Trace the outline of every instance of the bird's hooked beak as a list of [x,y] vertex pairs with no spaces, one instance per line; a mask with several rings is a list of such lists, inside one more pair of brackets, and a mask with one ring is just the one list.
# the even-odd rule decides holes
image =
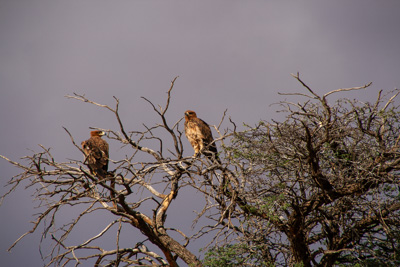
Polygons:
[[103,136],[107,134],[103,131],[102,131],[98,134],[101,136]]

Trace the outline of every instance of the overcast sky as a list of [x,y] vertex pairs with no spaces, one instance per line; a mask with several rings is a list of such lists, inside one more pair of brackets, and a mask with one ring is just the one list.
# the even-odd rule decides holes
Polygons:
[[[96,107],[63,97],[76,91],[100,103],[114,105],[113,95],[121,99],[121,116],[129,130],[141,130],[143,122],[151,126],[158,120],[151,107],[139,97],[143,96],[163,106],[172,78],[179,76],[174,88],[168,118],[172,124],[183,116],[183,112],[188,109],[195,110],[199,116],[210,124],[218,124],[224,111],[239,125],[243,122],[254,124],[261,119],[268,120],[280,117],[270,105],[283,99],[277,92],[306,92],[289,74],[299,72],[303,80],[318,93],[323,94],[331,90],[373,83],[367,90],[348,94],[344,96],[373,102],[379,89],[391,90],[400,86],[400,1],[396,0],[272,1],[202,1],[70,0],[0,0],[0,123],[1,127],[0,154],[16,160],[31,153],[28,149],[39,150],[38,143],[50,148],[60,161],[70,158],[80,159],[81,155],[72,145],[62,126],[67,127],[79,142],[88,138],[89,126],[116,129],[117,124],[110,114]],[[38,244],[40,235],[29,236],[10,253],[4,251],[28,228],[34,212],[30,196],[32,191],[19,190],[0,206],[0,258],[3,266],[41,266]],[[1,172],[0,195],[6,191],[2,186],[19,171],[1,160],[0,165]],[[186,155],[192,154],[189,143],[185,141]],[[111,147],[110,155],[118,155],[118,147]]]

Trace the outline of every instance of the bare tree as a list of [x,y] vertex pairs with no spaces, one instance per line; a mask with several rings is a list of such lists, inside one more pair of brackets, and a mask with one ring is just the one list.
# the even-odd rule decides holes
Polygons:
[[[125,129],[119,114],[119,100],[115,98],[116,104],[115,108],[91,101],[83,95],[75,94],[67,97],[95,105],[113,112],[120,127],[118,132],[103,128],[109,138],[131,147],[132,155],[114,162],[118,167],[108,174],[106,179],[100,179],[90,172],[84,161],[76,160],[58,163],[48,149],[41,145],[42,151],[24,158],[29,164],[18,163],[3,156],[1,157],[24,171],[9,181],[11,188],[5,196],[24,183],[36,189],[35,198],[45,210],[37,216],[32,228],[15,242],[10,249],[26,235],[37,230],[41,223],[45,226],[44,237],[50,234],[55,246],[46,258],[49,259],[47,265],[64,265],[74,261],[78,264],[85,260],[95,259],[95,266],[102,265],[118,266],[122,264],[135,265],[163,265],[176,266],[178,257],[189,265],[196,266],[201,265],[199,259],[186,248],[190,240],[180,229],[170,229],[165,227],[167,211],[179,190],[187,185],[182,176],[186,174],[193,158],[183,158],[182,133],[178,128],[179,121],[170,127],[165,115],[169,107],[171,94],[176,77],[171,84],[165,106],[157,109],[151,101],[147,100],[161,119],[161,123],[142,132],[129,131]],[[83,218],[104,210],[116,216],[101,232],[78,245],[68,246],[65,242]],[[139,241],[132,247],[120,247],[120,233],[125,227],[138,229],[148,239]],[[81,206],[85,208],[70,224],[61,226],[56,225],[56,220],[64,208],[70,206]],[[93,244],[111,231],[116,232],[116,247],[112,251]],[[167,142],[152,133],[160,129],[164,130],[171,137],[173,150],[164,151]],[[158,150],[140,145],[141,141],[150,139],[159,142]],[[163,256],[149,250],[146,241],[159,248]],[[170,236],[170,231],[180,234],[184,242],[179,242]],[[149,161],[135,161],[139,153],[148,155]],[[140,209],[145,204],[154,206],[148,215]],[[135,193],[145,190],[149,193],[139,200]],[[76,143],[69,131],[65,129],[70,136],[73,145],[83,153],[82,149]],[[112,181],[115,185],[111,187],[107,181]]]
[[[360,103],[355,100],[341,99],[331,106],[327,100],[330,95],[366,88],[370,85],[332,91],[322,96],[318,95],[302,81],[298,75],[293,75],[305,88],[308,94],[291,94],[306,99],[305,103],[280,102],[288,114],[283,122],[262,122],[241,132],[236,131],[236,125],[232,122],[232,129],[220,130],[226,114],[215,128],[219,136],[214,141],[220,145],[220,162],[209,160],[205,157],[183,157],[181,119],[171,125],[166,116],[170,103],[171,94],[176,78],[172,81],[165,106],[157,106],[145,98],[159,118],[161,123],[141,131],[127,131],[119,115],[119,100],[115,97],[115,108],[94,102],[82,95],[66,96],[108,110],[114,114],[119,126],[119,130],[103,129],[108,137],[130,148],[132,154],[114,161],[116,168],[103,179],[99,179],[88,170],[84,160],[57,162],[48,149],[42,146],[42,151],[26,157],[27,165],[2,157],[23,171],[9,181],[10,190],[4,197],[23,184],[36,189],[35,197],[41,204],[43,211],[37,216],[32,229],[18,239],[10,249],[26,235],[37,230],[40,224],[46,226],[42,236],[51,236],[54,246],[47,258],[47,265],[64,265],[74,261],[76,265],[93,258],[96,266],[145,265],[164,265],[177,266],[178,258],[192,266],[200,266],[203,262],[187,246],[191,240],[207,235],[211,237],[209,245],[213,247],[203,264],[213,266],[230,265],[321,266],[370,262],[399,263],[399,248],[400,202],[398,196],[400,157],[398,152],[400,115],[394,101],[398,93],[385,101],[381,91],[375,103]],[[196,232],[189,236],[178,228],[165,227],[168,210],[180,190],[189,189],[193,188],[204,195],[204,206],[194,222],[204,219]],[[100,233],[77,245],[67,245],[70,235],[84,218],[96,212],[107,212],[113,215],[109,223]],[[121,247],[120,233],[133,228],[140,230],[144,238],[131,247]],[[59,226],[56,222],[63,209],[71,206],[83,209],[70,224]],[[107,233],[113,233],[116,239],[115,248],[109,251],[97,244]],[[67,129],[72,144],[84,154]],[[183,237],[180,241],[174,238],[176,232]]]

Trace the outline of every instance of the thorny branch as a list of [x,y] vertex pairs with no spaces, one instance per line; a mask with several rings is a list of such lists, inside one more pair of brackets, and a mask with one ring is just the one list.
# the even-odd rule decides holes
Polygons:
[[[133,154],[122,160],[112,161],[117,164],[117,168],[108,175],[105,180],[100,180],[89,171],[85,165],[85,161],[76,160],[60,163],[55,160],[48,149],[42,147],[43,151],[24,158],[29,161],[26,165],[3,158],[24,171],[9,181],[11,188],[3,197],[12,192],[19,184],[23,182],[36,189],[35,198],[41,202],[38,208],[43,210],[39,215],[33,225],[32,229],[20,237],[10,248],[11,249],[25,236],[36,231],[40,224],[46,224],[44,235],[50,234],[55,242],[52,251],[44,258],[49,260],[47,265],[56,264],[63,265],[73,261],[80,263],[84,260],[97,258],[96,265],[105,263],[118,264],[124,262],[139,264],[150,264],[156,262],[163,265],[177,266],[176,261],[179,257],[188,264],[200,265],[199,259],[186,248],[190,239],[185,238],[185,244],[181,243],[169,236],[169,231],[179,232],[185,236],[182,232],[176,229],[169,230],[164,228],[167,211],[180,189],[188,184],[179,185],[182,175],[186,174],[192,162],[182,157],[183,149],[181,138],[182,133],[176,131],[179,121],[172,128],[168,125],[166,117],[175,78],[172,82],[168,94],[166,106],[157,113],[162,123],[154,128],[160,127],[164,129],[172,136],[174,152],[178,157],[172,160],[164,157],[161,153],[139,143],[148,134],[152,135],[151,131],[135,132],[139,139],[135,140],[134,132],[129,135],[125,128],[119,113],[120,100],[115,97],[115,108],[97,103],[84,96],[75,93],[66,97],[94,105],[112,112],[118,122],[121,134],[113,130],[101,129],[107,132],[107,136],[123,144],[129,144],[133,149]],[[104,211],[110,212],[119,218],[113,221],[97,235],[78,245],[68,246],[63,243],[85,218]],[[132,226],[136,227],[153,246],[157,247],[164,255],[164,260],[157,253],[148,251],[143,245],[136,248],[125,248],[120,242],[119,234],[122,230]],[[104,237],[108,232],[112,232],[116,223],[121,222],[117,235],[116,250],[108,251],[96,246],[90,246],[94,241]],[[75,220],[62,226],[56,225],[55,220],[63,210],[69,206],[90,205],[77,215]],[[138,151],[154,157],[154,162],[133,161],[139,156]],[[147,214],[139,209],[144,205],[155,205],[154,214]],[[68,129],[64,128],[76,148],[83,153],[82,149],[77,145],[72,135]],[[146,188],[148,197],[142,198],[134,193]],[[110,180],[115,181],[115,188],[108,185]],[[155,180],[162,181],[163,177],[169,178],[163,182],[151,182]],[[164,187],[161,193],[159,184]],[[145,99],[153,106],[152,101]]]

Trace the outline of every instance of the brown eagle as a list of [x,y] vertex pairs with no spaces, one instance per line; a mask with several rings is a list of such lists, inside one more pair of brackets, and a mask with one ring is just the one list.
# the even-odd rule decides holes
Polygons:
[[197,117],[196,113],[190,109],[185,112],[185,122],[184,126],[185,130],[185,134],[190,143],[194,150],[194,156],[198,156],[201,152],[203,154],[212,161],[216,160],[220,163],[218,155],[217,147],[214,141],[211,130],[208,124],[201,119]]
[[87,140],[82,142],[81,145],[86,157],[85,161],[90,170],[92,174],[96,175],[100,178],[105,178],[107,174],[108,169],[109,153],[109,146],[107,142],[101,138],[106,133],[102,131],[91,131],[91,137]]

